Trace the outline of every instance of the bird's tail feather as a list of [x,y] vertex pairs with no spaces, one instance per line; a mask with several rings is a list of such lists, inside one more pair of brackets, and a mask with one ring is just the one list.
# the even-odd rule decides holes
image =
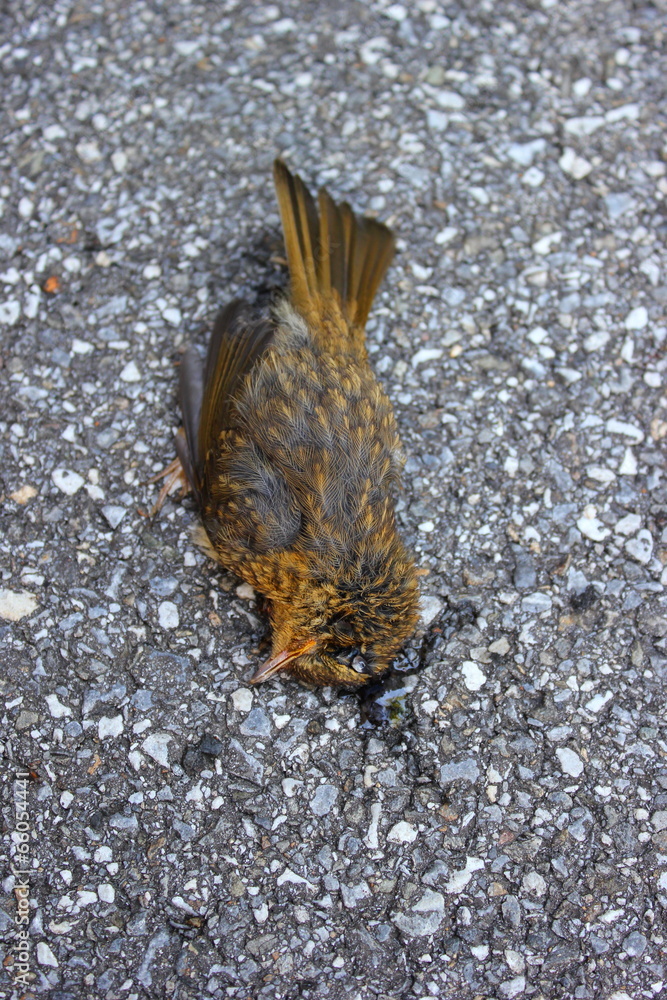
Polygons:
[[282,161],[275,160],[274,177],[285,239],[290,276],[291,299],[294,306],[305,318],[317,321],[331,315],[333,305],[342,311],[345,319],[352,329],[363,330],[375,295],[394,253],[394,236],[387,226],[372,219],[355,215],[347,203],[336,204],[325,189],[320,189],[317,205],[300,177],[291,173]]

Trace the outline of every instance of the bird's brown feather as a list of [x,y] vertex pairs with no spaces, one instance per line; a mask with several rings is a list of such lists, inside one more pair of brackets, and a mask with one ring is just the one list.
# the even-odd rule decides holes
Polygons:
[[283,162],[279,160],[274,164],[274,177],[286,245],[290,275],[290,293],[293,306],[308,320],[316,324],[341,314],[352,338],[360,339],[375,295],[394,254],[394,236],[386,226],[372,219],[356,217],[347,203],[336,204],[324,189],[318,193],[319,214],[312,197],[300,178],[291,174]]
[[[279,668],[314,683],[359,684],[383,670],[417,621],[417,587],[414,563],[397,534],[392,496],[403,461],[392,407],[369,366],[362,332],[375,292],[392,258],[393,234],[379,222],[354,216],[348,204],[336,205],[325,191],[320,191],[317,207],[302,181],[277,160],[275,177],[290,270],[290,295],[274,311],[272,321],[255,318],[245,303],[233,302],[218,315],[203,373],[193,352],[185,355],[181,384],[187,453],[183,465],[196,493],[206,533],[219,560],[270,599],[274,656],[260,673],[268,677]],[[362,675],[340,659],[340,655],[361,649],[369,664]]]

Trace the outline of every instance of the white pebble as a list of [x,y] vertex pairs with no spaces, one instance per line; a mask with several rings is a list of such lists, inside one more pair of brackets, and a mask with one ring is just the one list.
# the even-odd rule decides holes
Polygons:
[[52,142],[58,139],[67,137],[67,132],[61,125],[56,123],[46,127],[43,132],[44,139],[49,142]]
[[[109,505],[105,505],[102,509],[102,514],[111,528],[115,530],[127,514],[127,509],[121,506],[111,504]],[[87,491],[91,496],[91,490],[96,490],[100,488],[87,487]]]
[[256,594],[254,589],[248,583],[243,583],[236,587],[236,593],[239,598],[244,599],[251,600],[255,598]]
[[630,557],[641,564],[645,565],[649,563],[652,557],[653,549],[653,539],[651,533],[646,529],[641,529],[635,537],[628,540],[625,544],[624,549]]
[[360,46],[359,53],[361,60],[365,65],[372,66],[377,64],[383,56],[384,52],[389,48],[389,43],[383,36],[377,36],[370,39]]
[[69,791],[63,791],[60,797],[60,805],[67,810],[74,799],[74,795]]
[[551,610],[553,602],[551,595],[542,591],[537,591],[522,598],[521,603],[521,608],[524,613],[531,614],[542,614]]
[[640,111],[640,105],[636,103],[629,103],[606,111],[605,118],[608,123],[613,123],[622,120],[635,120],[639,117]]
[[583,77],[574,82],[572,86],[573,93],[578,97],[583,98],[589,93],[593,82],[587,77]]
[[602,348],[609,342],[610,336],[608,332],[604,331],[598,331],[585,338],[583,345],[585,351],[589,353]]
[[128,383],[135,383],[141,381],[141,375],[135,361],[129,361],[120,373],[120,379]]
[[440,358],[444,352],[439,348],[422,348],[414,354],[411,360],[412,367],[415,367],[424,362],[434,360]]
[[629,364],[633,364],[634,354],[634,348],[635,346],[634,341],[631,337],[627,337],[621,349],[620,354],[621,358]]
[[592,164],[587,160],[576,153],[574,149],[566,147],[558,162],[562,170],[567,174],[577,180],[585,178],[592,170]]
[[169,733],[161,732],[157,732],[148,736],[142,743],[142,748],[144,752],[158,763],[166,767],[169,763],[168,758],[168,744],[173,738]]
[[499,655],[506,655],[510,650],[510,644],[506,636],[503,636],[489,645],[488,650],[490,652]]
[[606,430],[609,432],[632,438],[639,444],[643,441],[645,436],[643,430],[639,427],[626,421],[622,421],[615,418],[611,418],[606,421]]
[[584,767],[582,760],[576,752],[568,748],[559,748],[556,753],[563,771],[567,774],[573,777],[578,777],[583,773]]
[[143,268],[142,275],[143,277],[148,280],[154,279],[160,277],[162,273],[162,268],[157,264],[148,264]]
[[482,672],[478,665],[473,661],[464,661],[461,666],[461,670],[466,688],[471,691],[477,691],[486,683],[487,679],[486,675]]
[[624,323],[626,330],[642,330],[648,325],[648,313],[646,307],[642,306],[638,306],[630,311],[626,317]]
[[525,976],[521,975],[510,980],[503,982],[499,988],[500,993],[511,1000],[525,992],[526,982]]
[[442,894],[430,889],[426,889],[419,901],[412,906],[413,912],[444,912],[445,906],[445,901]]
[[57,719],[66,717],[72,715],[72,710],[61,702],[56,694],[46,695],[45,699],[50,713],[52,717]]
[[484,868],[485,864],[483,859],[470,856],[467,856],[465,868],[454,872],[446,884],[445,889],[446,893],[459,893],[470,881],[474,872]]
[[413,843],[417,837],[417,831],[415,827],[406,821],[400,821],[391,828],[387,836],[388,841],[394,843]]
[[37,943],[37,960],[38,964],[54,968],[58,968],[59,964],[49,945],[43,941]]
[[626,536],[633,535],[638,531],[641,526],[641,516],[635,513],[630,513],[618,521],[615,526],[615,532]]
[[175,307],[167,307],[162,312],[163,317],[170,325],[176,326],[181,323],[182,317],[180,310]]
[[631,448],[627,448],[625,451],[624,457],[618,470],[620,475],[636,476],[638,470],[638,466],[637,461]]
[[601,483],[610,483],[616,479],[616,474],[611,470],[602,466],[591,465],[586,469],[588,477]]
[[84,478],[77,473],[71,470],[61,468],[53,470],[52,475],[52,479],[57,488],[64,494],[68,496],[74,496],[84,484]]
[[400,23],[406,19],[408,15],[407,9],[402,4],[393,4],[384,11],[385,15],[395,21]]
[[279,887],[287,883],[298,885],[303,885],[315,891],[316,887],[309,880],[288,868],[285,868],[284,872],[276,879],[276,883]]
[[125,152],[121,150],[116,150],[111,157],[111,163],[116,173],[124,173],[128,163],[128,158]]
[[434,531],[435,527],[435,523],[430,520],[423,522],[418,525],[418,530],[424,533],[430,533]]
[[32,593],[26,590],[18,591],[14,591],[2,588],[0,591],[0,618],[9,621],[17,622],[23,618],[33,614],[38,607],[38,602],[36,596]]
[[202,46],[202,39],[196,39],[194,40],[182,40],[174,42],[174,49],[177,54],[184,56],[189,56],[194,54]]
[[124,730],[123,715],[118,715],[114,717],[101,717],[98,722],[98,737],[101,739],[109,737],[113,738],[121,734]]
[[465,102],[463,98],[456,92],[447,90],[440,90],[434,95],[436,103],[442,108],[450,110],[460,110],[464,108]]
[[586,136],[593,133],[605,123],[604,117],[600,116],[580,116],[566,120],[564,127],[565,132],[578,136]]
[[439,615],[442,609],[442,602],[436,597],[432,595],[422,595],[419,602],[420,617],[422,622],[428,625]]
[[115,888],[110,884],[106,883],[99,886],[97,891],[100,900],[107,903],[113,903],[115,899]]
[[546,881],[542,875],[535,871],[531,871],[524,875],[522,881],[522,887],[524,891],[532,893],[538,896],[542,896],[546,893],[547,887]]
[[458,233],[458,228],[449,225],[439,232],[435,237],[435,243],[439,245],[445,245],[450,242]]
[[468,192],[475,201],[482,205],[488,205],[490,202],[490,197],[485,188],[478,186],[472,186],[468,188]]
[[179,614],[177,606],[172,601],[165,601],[160,604],[158,611],[158,618],[160,626],[165,629],[170,629],[177,628],[179,624]]
[[522,143],[513,143],[509,146],[507,151],[508,155],[513,161],[522,166],[530,166],[535,156],[545,151],[546,147],[546,141],[542,138]]
[[91,164],[98,162],[101,158],[101,153],[97,142],[93,141],[82,140],[75,147],[77,153],[79,157],[84,163]]
[[524,173],[521,178],[521,183],[531,187],[539,187],[543,182],[545,178],[544,172],[536,166],[530,166]]
[[85,341],[75,337],[72,341],[71,349],[72,353],[84,356],[90,353],[94,350],[94,345],[87,341]]
[[29,198],[24,196],[20,200],[18,204],[18,210],[19,214],[24,220],[28,220],[32,217],[34,210],[34,203]]
[[4,324],[10,326],[15,325],[19,318],[21,310],[20,303],[16,300],[9,300],[0,304],[0,324]]
[[582,535],[594,541],[601,541],[608,537],[610,532],[597,517],[589,517],[583,516],[577,520],[577,526]]
[[105,131],[110,126],[110,120],[103,112],[97,112],[92,117],[91,122],[94,128],[99,131]]
[[554,247],[560,244],[563,235],[561,231],[555,231],[544,236],[537,241],[532,246],[533,252],[539,255],[548,255]]
[[82,906],[95,905],[98,901],[98,896],[96,892],[92,890],[78,890],[77,895],[77,905]]
[[433,109],[428,109],[426,113],[427,126],[432,131],[438,132],[443,131],[449,126],[450,116],[444,112]]
[[253,692],[244,686],[232,692],[231,697],[234,709],[241,712],[249,712],[252,706],[253,700]]
[[611,691],[605,691],[607,692],[597,694],[587,702],[585,706],[587,711],[595,714],[603,708],[613,696]]

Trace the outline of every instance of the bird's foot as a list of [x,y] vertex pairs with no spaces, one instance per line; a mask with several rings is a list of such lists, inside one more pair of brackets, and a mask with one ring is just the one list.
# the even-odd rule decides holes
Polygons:
[[151,511],[151,517],[155,516],[161,509],[168,495],[175,489],[180,487],[182,497],[186,495],[191,489],[190,485],[180,460],[177,456],[168,466],[155,476],[148,480],[148,483],[153,483],[163,479],[164,481],[156,502]]

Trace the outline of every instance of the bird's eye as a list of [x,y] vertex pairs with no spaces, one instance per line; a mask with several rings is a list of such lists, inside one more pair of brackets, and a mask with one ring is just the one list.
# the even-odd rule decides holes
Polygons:
[[363,674],[367,674],[371,672],[365,659],[360,655],[356,655],[352,660],[349,665],[353,669],[358,673]]
[[359,673],[365,674],[370,672],[367,662],[360,652],[358,648],[355,647],[338,652],[335,657],[338,662],[347,666]]

